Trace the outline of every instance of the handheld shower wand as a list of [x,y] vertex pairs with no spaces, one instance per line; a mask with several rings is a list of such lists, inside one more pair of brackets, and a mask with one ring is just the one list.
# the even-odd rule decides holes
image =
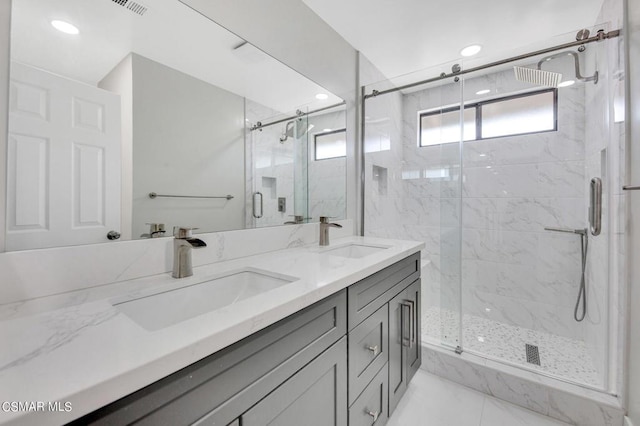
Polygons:
[[[581,276],[578,296],[574,310],[574,319],[578,322],[583,321],[586,315],[586,281],[585,277],[586,269],[586,262],[588,250],[588,231],[586,228],[580,229],[554,228],[548,227],[543,228],[548,231],[568,233],[577,234],[581,236]],[[582,311],[580,315],[578,314],[580,305],[582,305]]]

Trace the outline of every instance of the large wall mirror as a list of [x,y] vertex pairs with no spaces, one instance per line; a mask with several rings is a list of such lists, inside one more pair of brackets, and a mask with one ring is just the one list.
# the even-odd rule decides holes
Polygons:
[[320,215],[345,217],[345,112],[342,100],[177,0],[136,1],[132,0],[12,0],[11,69],[7,174],[7,251],[170,236],[173,225],[190,226],[208,232],[316,221]]

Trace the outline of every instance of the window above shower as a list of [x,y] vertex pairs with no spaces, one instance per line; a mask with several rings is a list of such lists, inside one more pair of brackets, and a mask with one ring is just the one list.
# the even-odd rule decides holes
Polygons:
[[[550,89],[466,104],[463,111],[464,122],[462,126],[463,140],[470,141],[516,135],[553,131],[557,130],[557,89]],[[418,145],[422,147],[456,142],[460,141],[460,106],[428,110],[418,112],[419,122]]]
[[314,158],[316,161],[335,158],[346,157],[346,129],[332,130],[327,128],[327,130],[317,134],[314,137]]

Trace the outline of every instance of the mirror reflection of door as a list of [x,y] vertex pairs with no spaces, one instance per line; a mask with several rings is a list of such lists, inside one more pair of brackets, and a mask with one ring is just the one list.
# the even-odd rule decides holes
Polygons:
[[[294,179],[294,166],[279,167],[292,160],[294,143],[279,144],[282,128],[271,127],[275,132],[272,143],[252,144],[250,127],[275,116],[289,117],[298,110],[310,111],[340,104],[342,100],[180,1],[120,2],[109,0],[12,0],[11,5],[11,96],[7,204],[7,251],[108,242],[110,230],[122,235],[118,241],[171,235],[172,226],[196,227],[202,233],[284,224],[295,215],[294,184],[300,201],[307,201],[307,177]],[[264,218],[259,221],[251,216],[252,180],[262,187],[264,176]],[[266,157],[280,170],[261,170]],[[307,167],[302,149],[298,151],[299,167]],[[152,232],[163,227],[167,232]]]
[[8,164],[8,204],[7,249],[12,250],[106,242],[109,230],[120,230],[120,96],[104,90],[18,63],[13,63],[11,68]]

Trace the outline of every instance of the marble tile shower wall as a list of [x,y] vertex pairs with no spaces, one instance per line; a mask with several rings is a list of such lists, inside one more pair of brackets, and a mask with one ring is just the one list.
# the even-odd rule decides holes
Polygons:
[[[462,255],[462,290],[465,313],[572,338],[583,338],[583,330],[572,318],[580,267],[580,246],[573,235],[556,235],[543,231],[544,226],[569,227],[585,227],[586,215],[585,204],[584,89],[580,87],[562,90],[559,97],[559,130],[553,132],[469,142],[464,147],[464,180],[461,206],[458,196],[460,190],[459,169],[460,154],[458,144],[419,148],[416,140],[418,111],[461,102],[460,86],[451,84],[405,95],[399,105],[398,98],[368,100],[365,145],[367,162],[365,171],[367,198],[365,223],[367,235],[422,239],[427,245],[424,272],[427,302],[443,307],[456,307],[459,303],[459,280],[454,267],[446,263],[458,250]],[[480,77],[499,82],[502,91],[509,93],[512,72],[508,71],[499,76]],[[457,247],[461,209],[462,213],[462,248]],[[399,135],[398,116],[402,117],[402,130]],[[375,150],[384,143],[388,150]],[[404,146],[397,142],[400,135]]]
[[315,161],[314,139],[316,134],[331,130],[345,129],[345,111],[338,111],[309,117],[309,123],[314,126],[309,137],[309,150],[308,185],[309,215],[312,221],[318,221],[320,216],[327,216],[335,218],[344,218],[346,214],[346,157],[337,158]]
[[[246,204],[246,222],[248,227],[260,227],[280,225],[287,221],[292,219],[288,216],[293,215],[294,201],[294,146],[290,140],[281,144],[280,139],[283,133],[285,122],[254,131],[247,131],[245,140],[246,148]],[[281,113],[247,99],[245,109],[248,124],[252,125],[259,121],[268,122]],[[255,191],[261,192],[263,196],[263,217],[258,219],[253,217],[253,195]],[[278,212],[278,197],[284,197],[287,201],[287,212]]]
[[366,128],[364,137],[365,165],[365,216],[364,220],[365,232],[366,236],[404,238],[404,234],[397,231],[405,212],[403,206],[404,200],[402,176],[403,148],[402,143],[402,95],[398,92],[386,95],[382,98],[372,98],[366,103],[365,122]]

